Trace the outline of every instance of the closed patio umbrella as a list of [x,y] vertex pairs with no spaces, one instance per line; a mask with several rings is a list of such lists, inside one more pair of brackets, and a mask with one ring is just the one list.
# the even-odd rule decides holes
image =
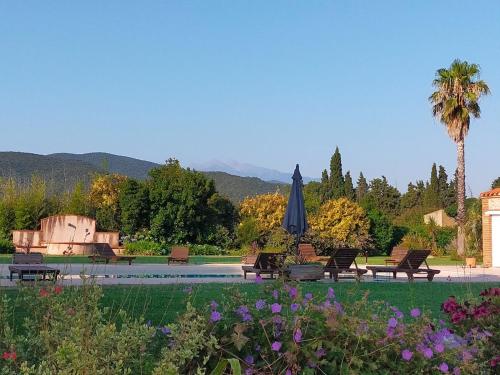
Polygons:
[[308,228],[303,193],[303,184],[302,177],[299,170],[299,165],[297,164],[292,178],[293,180],[287,208],[283,222],[282,227],[296,237],[296,241],[297,247],[300,237],[306,232]]

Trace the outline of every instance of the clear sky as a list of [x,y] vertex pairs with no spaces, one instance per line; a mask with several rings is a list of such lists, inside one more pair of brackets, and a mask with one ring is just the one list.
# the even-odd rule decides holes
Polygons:
[[399,1],[234,1],[83,1],[0,1],[0,149],[39,153],[104,151],[160,162],[172,156],[186,164],[214,159],[233,160],[288,171],[300,162],[303,175],[320,176],[337,144],[340,148],[344,165],[356,178],[361,170],[369,178],[384,175],[403,191],[410,180],[428,178],[432,162],[443,164],[451,174],[455,167],[455,148],[442,126],[432,118],[428,101],[436,68],[447,67],[456,57],[480,64],[483,78],[488,82],[493,94],[482,101],[483,117],[473,123],[466,145],[467,182],[474,195],[488,188],[493,178],[500,175],[499,151],[500,133],[500,1]]

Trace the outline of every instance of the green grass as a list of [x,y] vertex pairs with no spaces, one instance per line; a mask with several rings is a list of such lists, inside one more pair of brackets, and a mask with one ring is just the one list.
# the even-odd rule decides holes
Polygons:
[[[218,283],[200,284],[195,284],[119,286],[103,286],[104,295],[102,301],[102,305],[109,308],[111,318],[121,308],[133,316],[151,320],[153,324],[167,324],[175,320],[176,316],[184,311],[188,298],[197,308],[206,308],[212,299],[221,302],[225,299],[231,299],[239,293],[245,294],[254,301],[263,296],[263,288],[268,288],[273,285],[267,282],[262,285],[252,284],[222,284]],[[303,293],[310,292],[317,298],[324,298],[328,287],[333,287],[340,302],[345,303],[361,298],[365,293],[369,293],[369,300],[386,301],[406,312],[412,308],[417,307],[429,312],[436,318],[441,317],[440,308],[441,303],[450,295],[454,295],[458,298],[476,298],[481,290],[493,286],[498,286],[498,283],[441,283],[437,282],[429,283],[399,283],[392,282],[366,283],[343,282],[339,283],[301,283],[299,287]],[[0,289],[0,298],[3,293],[14,299],[17,294],[17,289],[9,288]],[[189,287],[193,289],[190,295],[184,290]],[[265,292],[264,298],[270,299],[270,292]],[[22,311],[17,312],[22,317]]]
[[[241,256],[190,256],[189,261],[190,264],[208,264],[212,263],[233,264],[237,264],[241,262]],[[90,263],[88,257],[84,256],[44,256],[46,263]],[[143,264],[162,264],[166,263],[166,256],[137,256],[134,263]],[[428,259],[429,265],[462,265],[463,261],[451,260],[449,256],[445,256],[441,257],[433,257]],[[384,256],[373,256],[368,258],[368,264],[372,265],[379,264],[384,264],[384,259],[388,258]],[[8,254],[0,254],[0,264],[6,264],[11,262],[12,255]],[[365,265],[365,257],[358,257],[357,261],[359,265]]]

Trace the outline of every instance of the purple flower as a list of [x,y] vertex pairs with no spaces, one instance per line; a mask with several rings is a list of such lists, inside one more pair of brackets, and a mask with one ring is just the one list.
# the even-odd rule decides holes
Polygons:
[[160,328],[160,332],[161,331],[163,335],[167,335],[171,334],[171,330],[168,327],[164,326]]
[[343,314],[344,311],[342,306],[339,302],[335,301],[334,302],[334,306],[338,314]]
[[257,302],[256,300],[255,306],[257,310],[261,310],[266,306],[266,302],[264,300],[260,299]]
[[252,375],[254,374],[254,370],[251,368],[247,368],[245,371],[245,375]]
[[416,308],[415,308],[411,310],[410,315],[414,318],[420,317],[421,313],[420,309]]
[[313,299],[313,294],[311,293],[306,293],[305,296],[305,300],[308,301]]
[[276,341],[272,343],[271,347],[272,351],[274,351],[279,352],[282,346],[282,343],[278,341]]
[[445,348],[443,344],[441,343],[439,343],[434,346],[434,351],[438,353],[440,353],[444,352]]
[[272,295],[275,300],[279,299],[278,298],[278,292],[277,290],[273,290]]
[[271,309],[272,313],[277,314],[275,313],[280,313],[282,308],[282,306],[281,305],[277,303],[273,303],[271,306]]
[[216,310],[219,305],[218,304],[216,301],[212,300],[210,304],[210,306],[212,310]]
[[459,367],[455,367],[453,371],[453,375],[461,375],[461,371]]
[[222,316],[221,315],[218,311],[212,311],[210,320],[214,323],[221,320]]
[[431,348],[427,347],[425,347],[424,349],[423,347],[422,353],[424,357],[428,359],[432,358],[433,354],[433,352]]
[[471,353],[468,351],[464,350],[462,353],[462,358],[464,362],[470,361],[473,357]]
[[396,318],[392,317],[388,320],[388,327],[393,328],[395,328],[397,326],[398,322]]
[[262,277],[260,275],[256,275],[255,282],[257,284],[261,284],[263,281]]
[[292,375],[292,373],[290,369],[287,369],[285,375]]
[[447,363],[444,362],[440,364],[439,369],[442,373],[448,373],[449,369],[449,367]]
[[315,352],[315,356],[319,359],[325,356],[326,354],[326,353],[325,349],[321,348],[320,348]]
[[273,319],[273,323],[278,324],[282,324],[283,321],[282,320],[281,316],[277,315],[275,315],[274,317],[273,315],[272,321]]
[[247,365],[253,365],[254,363],[254,357],[251,355],[247,355],[249,356],[246,356],[244,360]]
[[250,314],[248,313],[246,313],[242,315],[242,321],[245,322],[252,320],[252,318]]
[[326,309],[330,308],[332,306],[330,302],[330,300],[326,300],[323,304],[323,308]]
[[394,336],[394,332],[395,332],[394,328],[390,327],[387,327],[386,331],[386,335],[388,338],[392,338]]
[[296,298],[298,293],[297,288],[293,287],[291,289],[290,287],[289,294],[290,298],[294,299]]
[[401,311],[397,311],[396,310],[395,315],[397,319],[402,319],[404,315],[403,314]]
[[333,289],[334,288],[329,287],[328,289],[327,296],[328,299],[335,299],[335,293]]
[[236,311],[239,315],[243,316],[244,314],[248,314],[249,312],[249,310],[247,306],[245,305],[241,305]]
[[300,328],[297,328],[294,334],[293,338],[296,343],[297,343],[301,342],[302,338],[302,332]]
[[292,303],[290,307],[291,311],[295,313],[298,309],[299,309],[300,305],[296,303]]
[[406,349],[404,350],[403,350],[401,354],[402,354],[402,358],[406,361],[410,361],[413,355],[413,352],[409,351],[411,350]]

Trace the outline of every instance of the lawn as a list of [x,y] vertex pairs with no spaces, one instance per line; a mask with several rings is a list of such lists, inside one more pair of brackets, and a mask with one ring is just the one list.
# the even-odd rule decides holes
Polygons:
[[[208,264],[212,263],[229,264],[236,264],[241,263],[241,256],[189,256],[189,264]],[[87,256],[44,256],[46,263],[57,263],[61,264],[68,263],[91,263]],[[166,256],[137,256],[134,263],[147,264],[159,264],[166,263]],[[449,256],[445,256],[441,257],[432,257],[428,259],[429,265],[462,265],[463,261],[452,260]],[[384,259],[388,258],[384,256],[373,256],[368,258],[368,264],[373,265],[377,265],[384,264]],[[0,264],[6,264],[11,263],[12,255],[8,254],[0,254]],[[357,261],[359,265],[365,265],[365,257],[358,257]]]
[[[184,310],[188,299],[197,307],[206,308],[212,299],[221,302],[225,299],[233,298],[237,293],[246,294],[254,300],[263,293],[263,289],[273,285],[267,282],[263,285],[251,284],[222,284],[218,283],[200,284],[153,285],[143,286],[109,286],[103,287],[104,295],[102,301],[103,306],[110,308],[110,317],[113,318],[118,310],[122,309],[137,317],[141,316],[155,324],[167,324],[175,320],[176,316]],[[362,297],[365,293],[369,293],[369,299],[386,301],[407,312],[415,306],[429,312],[436,318],[441,317],[440,308],[441,303],[450,295],[454,295],[459,298],[477,298],[480,291],[488,287],[498,286],[498,283],[430,283],[424,282],[410,283],[390,282],[368,283],[342,282],[338,283],[301,283],[299,287],[303,293],[310,292],[317,298],[325,298],[328,287],[332,286],[341,303],[346,303]],[[0,298],[3,292],[14,299],[17,294],[17,289],[0,289]],[[192,288],[191,292],[187,291]]]

